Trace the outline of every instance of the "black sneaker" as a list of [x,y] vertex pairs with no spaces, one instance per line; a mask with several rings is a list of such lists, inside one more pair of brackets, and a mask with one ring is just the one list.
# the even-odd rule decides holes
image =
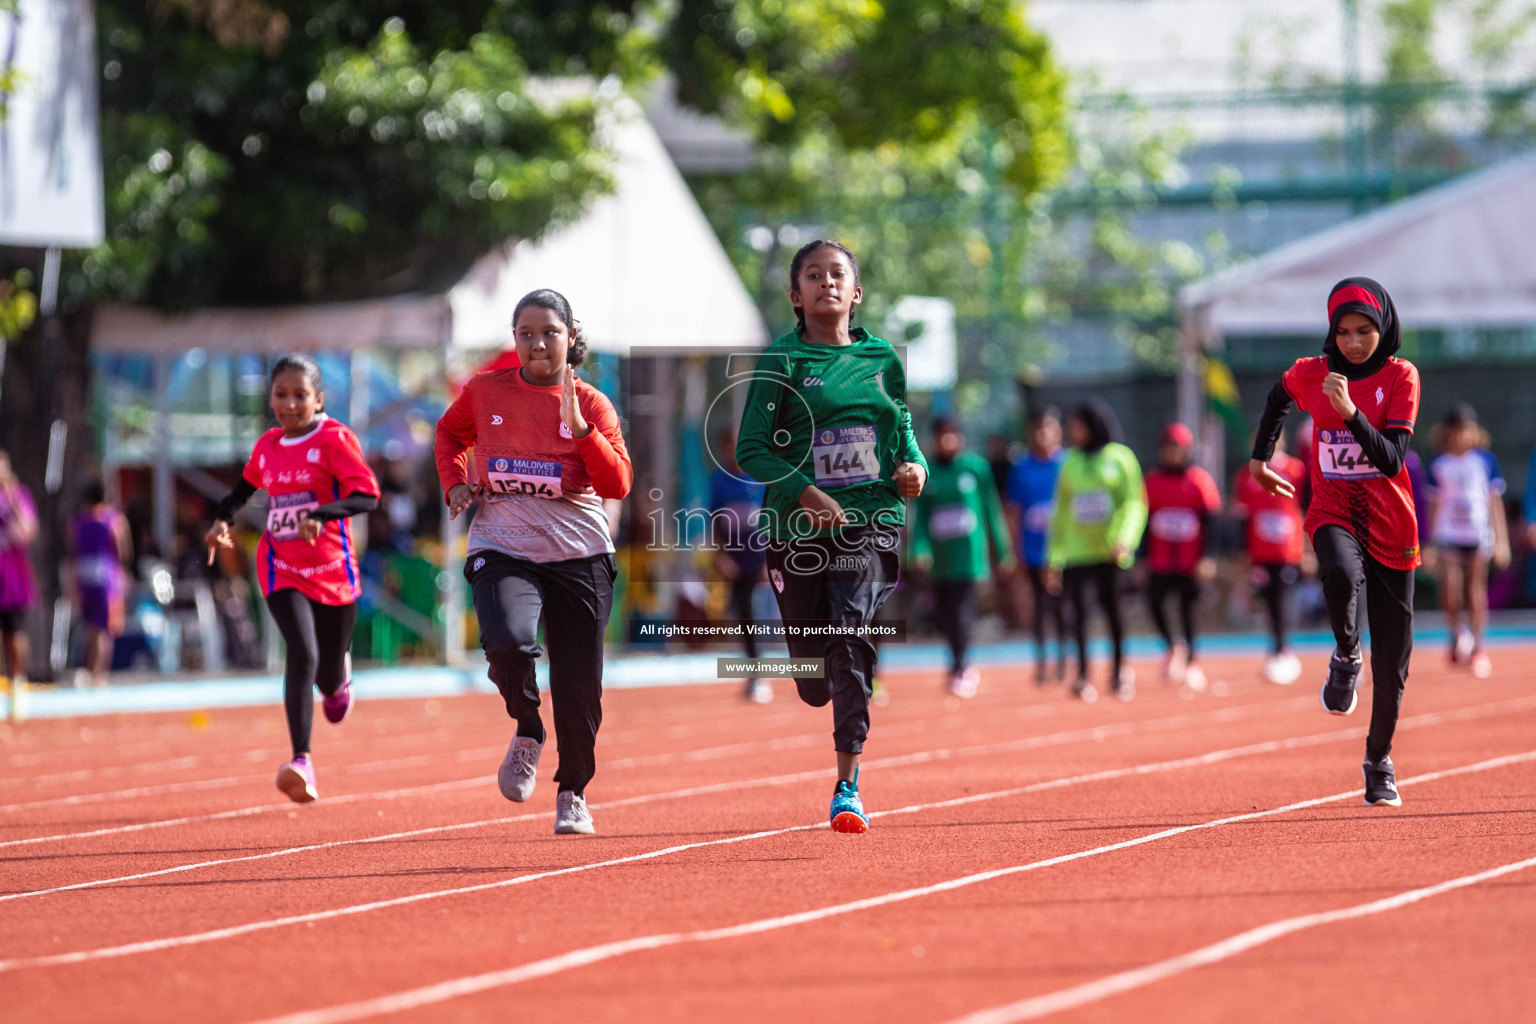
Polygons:
[[1330,660],[1328,676],[1320,694],[1321,703],[1328,712],[1339,715],[1348,715],[1354,710],[1358,701],[1356,686],[1363,664],[1363,654],[1358,649],[1353,658],[1342,658],[1336,649]]
[[1391,759],[1387,757],[1375,762],[1368,760],[1364,761],[1362,766],[1365,786],[1364,803],[1368,806],[1401,806],[1402,801],[1395,783],[1395,771]]

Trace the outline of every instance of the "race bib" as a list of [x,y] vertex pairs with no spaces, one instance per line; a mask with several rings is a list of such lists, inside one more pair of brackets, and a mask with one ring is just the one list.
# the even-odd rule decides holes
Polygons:
[[1255,517],[1254,524],[1256,536],[1263,542],[1273,544],[1287,544],[1294,534],[1295,524],[1293,517],[1283,512],[1272,510],[1261,510]]
[[1445,500],[1445,520],[1448,526],[1458,529],[1467,530],[1479,524],[1474,524],[1473,502],[1464,495],[1452,495]]
[[1150,528],[1154,537],[1171,543],[1186,543],[1197,539],[1200,532],[1200,519],[1191,509],[1169,507],[1156,510],[1150,518]]
[[935,509],[930,519],[929,528],[930,535],[936,540],[948,540],[971,534],[976,528],[976,518],[970,507],[960,504],[939,507]]
[[1043,534],[1048,533],[1054,510],[1054,502],[1042,502],[1030,506],[1025,510],[1023,520],[1024,529],[1030,533]]
[[817,431],[813,440],[812,455],[817,487],[843,487],[875,481],[879,474],[879,461],[877,455],[877,435],[873,426],[851,426]]
[[1096,491],[1072,495],[1072,509],[1075,520],[1081,524],[1095,524],[1107,522],[1111,518],[1113,506],[1110,497],[1106,492]]
[[1319,429],[1317,433],[1319,465],[1323,476],[1328,479],[1343,480],[1356,480],[1380,478],[1382,474],[1367,459],[1351,431],[1344,429]]
[[312,492],[304,491],[272,496],[267,517],[267,531],[272,540],[294,540],[299,538],[299,526],[320,504]]
[[488,486],[491,494],[508,495],[521,495],[546,499],[558,499],[564,497],[561,482],[561,463],[556,461],[529,460],[512,458],[496,457],[488,460]]

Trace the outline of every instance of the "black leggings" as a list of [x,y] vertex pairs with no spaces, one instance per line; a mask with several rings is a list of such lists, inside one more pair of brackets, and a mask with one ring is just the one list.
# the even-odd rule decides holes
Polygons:
[[1299,578],[1299,569],[1292,565],[1269,564],[1255,566],[1254,584],[1265,606],[1269,620],[1274,653],[1279,654],[1287,647],[1288,633],[1286,618],[1286,605],[1289,592]]
[[933,588],[935,603],[934,611],[936,624],[951,647],[952,673],[957,675],[966,669],[972,629],[976,609],[975,582],[970,580],[934,581]]
[[1149,576],[1147,594],[1151,616],[1159,633],[1171,650],[1174,640],[1166,612],[1166,599],[1171,594],[1176,594],[1185,643],[1191,660],[1195,658],[1196,627],[1195,620],[1195,608],[1199,595],[1199,584],[1192,575],[1176,573],[1153,573]]
[[1033,601],[1032,624],[1037,666],[1043,670],[1046,660],[1046,628],[1047,619],[1052,623],[1058,647],[1057,654],[1058,676],[1064,676],[1067,634],[1064,622],[1062,599],[1050,593],[1045,584],[1045,569],[1040,567],[1027,567],[1025,571],[1031,587]]
[[313,712],[313,688],[317,686],[325,696],[334,694],[349,678],[350,666],[348,658],[356,616],[356,604],[328,605],[314,601],[295,589],[283,589],[272,592],[266,599],[269,610],[285,642],[286,654],[284,702],[294,756],[310,752]]
[[[786,623],[868,625],[897,586],[899,531],[878,525],[846,529],[837,537],[818,537],[773,541],[768,548],[767,563],[781,617]],[[788,638],[787,647],[795,659],[825,658],[823,677],[795,678],[801,701],[814,707],[833,705],[835,751],[860,754],[870,726],[869,709],[877,652],[870,640],[855,636]]]
[[[758,577],[754,575],[740,575],[731,581],[727,606],[727,614],[734,620],[744,623],[752,620],[752,599]],[[743,641],[745,655],[749,658],[756,658],[760,652],[756,638],[751,631],[747,631]]]
[[1106,562],[1066,567],[1062,572],[1063,597],[1070,616],[1078,653],[1078,676],[1081,681],[1088,679],[1087,604],[1085,589],[1092,585],[1107,619],[1113,650],[1113,670],[1112,681],[1118,681],[1123,664],[1124,630],[1120,604],[1120,588],[1121,572],[1114,562]]
[[[1372,714],[1366,746],[1366,759],[1377,762],[1389,755],[1409,669],[1412,646],[1414,571],[1388,568],[1371,557],[1358,539],[1341,526],[1327,525],[1318,528],[1313,537],[1326,604],[1339,653],[1349,658],[1359,649],[1364,617],[1368,621],[1371,638]],[[1363,588],[1366,598],[1363,614],[1359,598]]]
[[493,551],[472,552],[465,565],[491,677],[503,697],[508,715],[517,721],[516,734],[545,742],[534,663],[544,650],[538,642],[538,627],[542,613],[550,661],[549,684],[560,761],[555,777],[559,790],[582,794],[595,773],[595,742],[602,718],[603,639],[612,605],[615,562],[611,553],[547,563],[537,563]]

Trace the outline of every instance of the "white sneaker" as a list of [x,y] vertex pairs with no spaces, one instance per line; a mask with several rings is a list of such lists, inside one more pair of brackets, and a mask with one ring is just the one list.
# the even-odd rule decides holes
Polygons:
[[771,703],[774,696],[772,685],[767,679],[755,678],[748,681],[746,688],[745,695],[750,702],[761,705]]
[[1464,628],[1459,630],[1454,644],[1452,661],[1457,663],[1467,661],[1472,655],[1476,645],[1471,632]]
[[28,681],[25,676],[18,675],[10,680],[9,693],[9,717],[12,722],[20,722],[27,719],[30,709],[30,699]]
[[1130,701],[1134,699],[1136,694],[1134,669],[1129,666],[1123,666],[1118,677],[1114,682],[1113,691],[1116,697],[1122,701]]
[[949,691],[956,696],[966,699],[974,698],[979,690],[980,679],[978,670],[973,665],[960,673],[950,677]]
[[535,787],[537,768],[543,745],[529,737],[515,736],[498,771],[498,783],[501,794],[510,801],[525,802],[532,794]]
[[557,792],[556,818],[554,828],[555,834],[593,834],[595,830],[591,815],[583,798],[568,790]]
[[1170,650],[1165,663],[1165,678],[1167,682],[1176,684],[1184,682],[1188,664],[1188,651],[1184,644],[1175,643]]
[[1201,667],[1196,663],[1190,663],[1187,667],[1183,684],[1193,693],[1204,693],[1207,688],[1207,678]]
[[1264,675],[1267,681],[1279,685],[1290,685],[1300,678],[1302,668],[1299,657],[1288,650],[1286,650],[1267,658],[1264,669]]

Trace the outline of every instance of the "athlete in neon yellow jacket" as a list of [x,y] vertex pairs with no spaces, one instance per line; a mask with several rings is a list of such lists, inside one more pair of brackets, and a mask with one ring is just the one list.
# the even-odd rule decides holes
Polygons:
[[1048,547],[1051,589],[1063,593],[1071,614],[1078,651],[1078,679],[1073,692],[1091,704],[1098,696],[1088,677],[1085,588],[1091,583],[1107,618],[1114,652],[1112,687],[1123,701],[1134,698],[1134,680],[1123,660],[1123,627],[1119,601],[1122,571],[1131,567],[1148,515],[1141,469],[1132,451],[1115,440],[1119,430],[1113,413],[1104,402],[1094,399],[1074,409],[1068,419],[1068,434],[1073,446],[1059,473]]

